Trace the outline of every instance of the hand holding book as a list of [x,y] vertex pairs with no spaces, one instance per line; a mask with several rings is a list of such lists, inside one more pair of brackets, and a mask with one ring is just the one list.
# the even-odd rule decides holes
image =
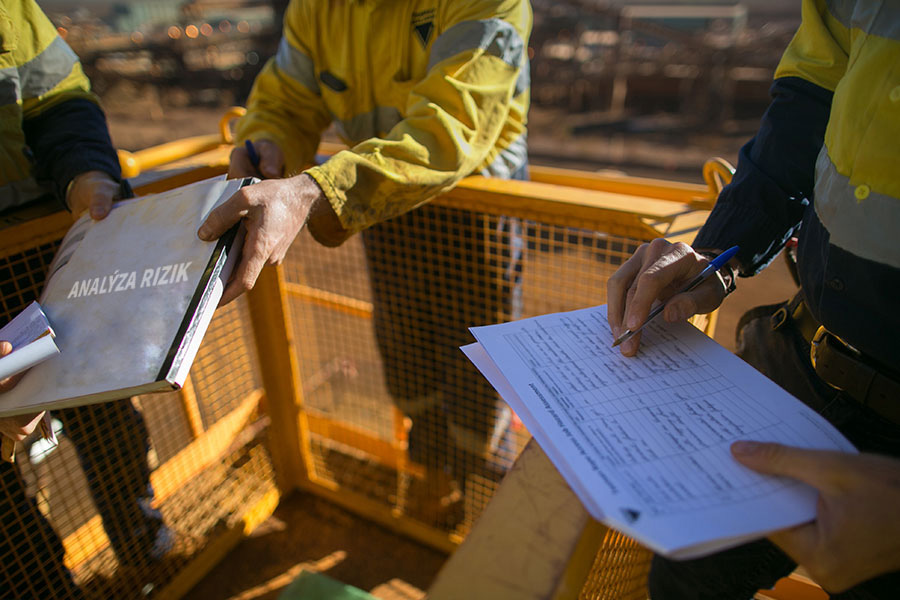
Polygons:
[[[16,443],[22,441],[35,430],[38,424],[44,425],[45,412],[0,418],[0,459],[9,462],[14,462]],[[24,372],[20,372],[0,380],[0,393],[10,390],[18,383]],[[13,352],[13,344],[7,341],[0,341],[0,358],[7,356]]]
[[306,224],[314,205],[323,197],[321,190],[308,175],[300,175],[292,178],[269,180],[236,191],[230,198],[210,212],[197,234],[202,241],[213,241],[243,220],[247,231],[240,261],[235,267],[221,300],[221,304],[226,304],[252,288],[266,264],[279,264],[299,232]]
[[38,302],[33,302],[0,330],[0,393],[11,390],[26,370],[59,352],[54,340],[55,334]]
[[[49,269],[41,303],[59,336],[59,354],[33,367],[12,390],[0,395],[0,416],[10,416],[119,399],[135,395],[177,389],[183,383],[222,292],[231,264],[228,258],[238,256],[240,241],[235,228],[214,243],[199,241],[193,234],[209,213],[250,181],[215,178],[158,194],[117,202],[102,221],[83,216],[68,231]],[[24,352],[14,341],[12,358]]]

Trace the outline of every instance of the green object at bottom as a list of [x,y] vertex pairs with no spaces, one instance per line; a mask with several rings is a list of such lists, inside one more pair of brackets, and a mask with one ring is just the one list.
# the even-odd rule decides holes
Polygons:
[[294,581],[286,587],[278,597],[278,600],[376,600],[374,596],[353,586],[347,585],[321,574],[303,571]]

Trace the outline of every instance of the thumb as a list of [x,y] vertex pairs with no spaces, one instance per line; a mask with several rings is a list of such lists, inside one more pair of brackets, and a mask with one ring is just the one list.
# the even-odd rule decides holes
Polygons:
[[[21,373],[19,374],[13,375],[4,379],[0,379],[0,393],[4,392],[14,387],[22,375]],[[0,357],[6,356],[12,352],[13,348],[12,344],[7,341],[0,341]]]
[[269,141],[260,141],[257,148],[260,156],[260,172],[267,178],[279,178],[283,176],[284,159],[282,151],[276,144]]
[[110,212],[113,200],[113,195],[101,192],[94,195],[91,201],[89,210],[91,218],[98,221],[106,217]]
[[204,241],[212,241],[218,238],[240,220],[247,215],[249,207],[243,190],[238,190],[234,195],[211,212],[198,230],[198,237]]
[[846,455],[839,452],[803,449],[774,443],[739,441],[731,445],[731,453],[738,462],[755,471],[766,474],[789,477],[808,484],[822,491],[830,490],[835,488],[842,460]]

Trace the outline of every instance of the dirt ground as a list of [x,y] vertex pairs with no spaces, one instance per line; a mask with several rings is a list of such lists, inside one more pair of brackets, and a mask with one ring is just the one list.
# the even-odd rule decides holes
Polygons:
[[412,600],[421,598],[446,558],[442,553],[412,542],[323,500],[305,493],[297,492],[282,500],[275,513],[247,538],[218,565],[190,592],[189,597],[206,600],[274,600],[285,586],[297,576],[301,569],[322,573],[337,580],[370,592],[385,600]]
[[[309,494],[297,492],[283,499],[274,515],[235,548],[187,597],[207,600],[274,600],[285,586],[296,577],[301,568],[317,571],[388,600],[409,600],[422,597],[446,558],[440,553],[401,537]],[[599,161],[633,174],[700,182],[700,166],[705,158],[718,155],[735,162],[741,139],[735,136],[680,136],[677,141],[651,136],[631,140],[621,136],[574,140],[565,138],[556,125],[557,114],[533,114],[529,143],[535,147],[533,161],[596,169],[595,160],[584,158],[594,152]],[[114,143],[120,148],[134,150],[179,138],[215,132],[224,108],[162,108],[152,91],[125,87],[103,98]],[[726,347],[734,349],[734,329],[740,315],[752,306],[787,299],[796,290],[781,259],[756,279],[740,280],[738,288],[720,312],[715,338]]]

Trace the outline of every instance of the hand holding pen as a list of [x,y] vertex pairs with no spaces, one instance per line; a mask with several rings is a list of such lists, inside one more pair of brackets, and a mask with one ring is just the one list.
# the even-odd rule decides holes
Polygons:
[[284,159],[282,151],[274,142],[264,139],[254,141],[247,140],[241,145],[236,146],[232,153],[228,174],[228,178],[255,177],[262,179],[282,178],[284,167]]
[[[669,242],[662,238],[640,247],[610,278],[607,285],[608,321],[623,354],[630,357],[637,352],[640,340],[640,331],[647,322],[661,313],[668,322],[687,319],[694,314],[708,313],[716,309],[724,299],[726,291],[722,283],[712,276],[736,254],[736,247],[724,252],[712,264],[686,244]],[[660,304],[654,307],[654,303],[661,300]]]
[[258,154],[255,149],[254,145],[252,141],[248,139],[249,140],[245,140],[245,148],[247,152],[248,158],[252,166],[257,173],[259,178],[262,179],[264,178],[260,170],[260,158]]

